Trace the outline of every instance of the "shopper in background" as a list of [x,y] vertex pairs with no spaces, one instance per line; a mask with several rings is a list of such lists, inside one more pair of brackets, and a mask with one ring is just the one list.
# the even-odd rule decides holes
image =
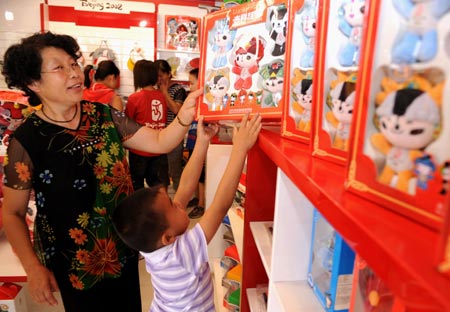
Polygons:
[[[173,120],[178,113],[187,95],[186,91],[182,84],[177,83],[172,80],[172,72],[169,63],[165,60],[156,60],[155,63],[159,71],[158,78],[158,87],[164,95],[169,109],[167,121],[169,124]],[[183,158],[184,142],[181,142],[174,150],[168,153],[169,170],[169,174],[172,180],[174,192],[177,190],[183,168],[182,164],[183,162]]]
[[94,68],[95,67],[91,64],[89,64],[85,66],[83,70],[85,79],[84,81],[84,85],[86,89],[89,89],[91,85],[92,81],[91,80],[91,74],[93,74]]
[[[204,214],[205,200],[205,166],[203,165],[197,189],[198,203],[188,215],[190,219],[194,219],[200,217]],[[189,153],[189,159],[191,156],[196,142],[198,121],[193,121],[189,129],[187,138],[186,143],[186,148]],[[195,68],[190,70],[189,74],[190,92],[194,91],[198,89],[198,77],[199,69]]]
[[191,230],[187,230],[190,222],[186,212],[186,204],[196,189],[210,140],[218,132],[218,125],[204,125],[202,116],[198,122],[198,137],[193,153],[182,174],[179,188],[172,201],[163,187],[141,189],[123,200],[118,206],[113,215],[113,222],[119,235],[130,247],[140,251],[146,262],[146,270],[150,273],[155,294],[150,311],[214,311],[214,292],[208,260],[208,244],[216,232],[233,201],[248,150],[253,146],[256,141],[261,128],[261,117],[257,114],[251,119],[246,115],[242,120],[239,130],[235,129],[233,139],[233,148],[226,168],[219,184],[212,203],[198,223]]
[[91,81],[91,77],[92,73],[85,74],[85,85],[89,85],[89,88],[85,89],[83,93],[83,99],[93,102],[97,102],[110,105],[112,107],[120,111],[123,111],[123,103],[121,97],[114,91],[119,87],[120,71],[114,62],[110,60],[103,60],[98,65],[93,67],[94,75],[94,81]]
[[[35,106],[42,104],[42,108],[29,116],[15,132],[9,143],[4,171],[5,177],[3,208],[4,229],[10,243],[20,260],[27,276],[27,285],[32,299],[41,304],[57,305],[53,292],[59,289],[66,312],[95,311],[116,311],[120,306],[127,311],[141,311],[137,253],[126,247],[114,231],[111,221],[111,215],[118,202],[133,191],[124,147],[137,149],[151,153],[167,153],[182,141],[188,129],[184,124],[189,124],[194,120],[196,99],[202,92],[195,92],[189,95],[178,113],[178,119],[160,131],[141,126],[121,112],[103,104],[82,100],[84,75],[76,60],[80,55],[80,49],[75,39],[69,36],[46,32],[33,35],[8,48],[4,56],[3,74],[8,87],[20,89],[28,96],[30,105]],[[34,232],[34,243],[31,242],[25,218],[32,188],[34,189],[37,209]]]
[[[133,71],[135,92],[129,96],[125,111],[126,115],[134,120],[139,124],[154,129],[161,130],[166,127],[167,115],[167,106],[165,98],[161,91],[153,87],[157,84],[158,78],[158,70],[153,62],[148,60],[140,60],[135,63]],[[134,191],[144,187],[144,180],[148,186],[163,185],[167,188],[170,183],[168,169],[168,163],[167,154],[160,154],[148,153],[130,148],[129,155],[130,170]]]

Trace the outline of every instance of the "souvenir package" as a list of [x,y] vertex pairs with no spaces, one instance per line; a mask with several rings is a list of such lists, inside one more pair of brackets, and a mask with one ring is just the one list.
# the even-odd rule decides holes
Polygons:
[[200,21],[200,18],[196,17],[184,16],[179,16],[165,15],[166,29],[166,49],[189,50],[199,50],[198,38]]
[[27,301],[25,291],[22,286],[11,282],[5,282],[0,285],[0,312],[27,312],[28,310],[27,305]]
[[318,0],[307,0],[303,1],[291,1],[288,35],[288,46],[286,54],[286,72],[289,78],[289,82],[284,85],[286,95],[282,121],[282,136],[307,143],[310,141],[311,125],[311,114],[313,101],[312,97],[313,89],[313,70],[315,50]]
[[405,308],[402,302],[391,292],[383,281],[379,278],[359,255],[356,254],[353,274],[354,276],[352,293],[351,298],[350,311],[359,312],[404,312]]
[[22,92],[6,90],[0,90],[0,156],[5,156],[10,137],[13,132],[21,125],[24,120],[34,109],[28,105],[28,98]]
[[283,104],[284,67],[286,44],[286,35],[288,19],[288,7],[286,2],[280,0],[270,1],[260,0],[221,10],[205,16],[202,46],[202,54],[199,84],[204,87],[204,94],[200,100],[198,114],[204,115],[206,120],[240,120],[245,113],[260,113],[263,119],[280,120]]
[[444,202],[449,192],[450,168],[450,14],[450,0],[411,1],[407,0],[370,1],[367,28],[367,40],[365,40],[358,78],[359,89],[355,107],[355,116],[356,120],[349,165],[347,185],[351,190],[437,230],[442,224],[444,209]]
[[[450,278],[450,197],[447,198],[446,213],[446,219],[443,227],[441,233],[441,238],[440,245],[438,251],[438,269],[441,273]],[[447,180],[448,184],[450,181]]]
[[317,210],[314,210],[313,221],[313,229],[309,268],[308,269],[308,281],[319,301],[327,312],[338,311],[348,311],[350,302],[353,278],[353,270],[355,254],[345,242],[342,238],[323,217]]
[[314,100],[313,115],[313,155],[325,158],[340,164],[345,164],[348,158],[349,142],[352,126],[354,121],[353,114],[355,102],[357,75],[359,64],[361,45],[364,33],[363,25],[365,20],[365,13],[368,0],[341,0],[337,1],[325,0],[320,3],[317,35],[316,64],[314,72],[314,91],[313,96]]

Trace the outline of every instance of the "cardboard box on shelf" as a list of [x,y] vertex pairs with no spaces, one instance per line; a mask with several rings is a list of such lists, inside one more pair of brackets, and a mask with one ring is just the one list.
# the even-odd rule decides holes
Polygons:
[[23,287],[17,284],[8,282],[0,285],[0,312],[28,312],[27,305],[25,295]]

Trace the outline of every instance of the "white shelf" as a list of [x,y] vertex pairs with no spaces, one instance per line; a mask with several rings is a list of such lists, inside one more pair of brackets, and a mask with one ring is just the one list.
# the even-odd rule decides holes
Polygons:
[[270,276],[271,265],[272,261],[272,235],[269,234],[268,227],[273,226],[273,222],[251,222],[250,225],[251,230],[258,250],[267,275]]
[[161,52],[166,53],[166,52],[176,54],[176,53],[187,54],[191,54],[199,56],[200,55],[200,51],[196,50],[183,50],[173,49],[159,48],[158,47],[157,52]]
[[248,288],[247,291],[247,297],[249,302],[250,310],[252,312],[267,312],[265,311],[267,310],[262,307],[261,306],[260,301],[259,301],[256,288]]
[[282,309],[281,311],[277,305],[274,309],[271,309],[271,302],[269,302],[269,310],[283,312],[298,311],[319,312],[323,312],[323,308],[314,294],[312,288],[308,285],[307,281],[297,281],[295,282],[276,282],[271,290],[275,290],[275,295],[279,298],[279,302],[281,302]]
[[223,300],[225,293],[226,288],[222,286],[222,279],[226,271],[225,269],[221,267],[219,258],[215,258],[214,260],[213,258],[213,264],[214,286],[215,306],[217,312],[226,312],[227,310],[223,305]]
[[231,207],[228,212],[228,215],[233,234],[234,239],[242,265],[243,263],[243,252],[242,254],[243,246],[243,231],[244,221],[242,217],[238,214],[237,209],[236,207]]

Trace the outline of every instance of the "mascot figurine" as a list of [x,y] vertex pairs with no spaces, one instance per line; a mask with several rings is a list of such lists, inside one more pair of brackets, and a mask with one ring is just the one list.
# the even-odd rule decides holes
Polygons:
[[340,65],[347,67],[352,66],[357,66],[359,62],[359,51],[362,38],[365,6],[365,0],[346,0],[339,10],[339,29],[348,39],[346,43],[340,50],[339,53],[338,58]]
[[302,14],[301,21],[301,26],[304,42],[306,46],[302,53],[300,57],[300,67],[305,68],[312,68],[314,64],[315,39],[316,35],[317,15],[316,10],[310,7]]
[[205,96],[209,104],[209,111],[220,111],[224,109],[228,100],[227,96],[227,92],[230,86],[229,73],[229,68],[224,68],[219,70],[212,70],[208,71],[207,76],[208,78],[205,87],[206,91]]
[[292,92],[291,96],[293,100],[292,104],[292,108],[294,112],[294,118],[296,122],[297,129],[306,132],[310,132],[311,126],[312,95],[313,87],[312,73],[310,70],[305,76],[298,68],[294,68],[294,75],[291,79]]
[[390,186],[407,193],[409,192],[409,180],[415,176],[414,172],[417,158],[425,156],[425,149],[436,137],[440,127],[441,119],[440,109],[436,101],[426,92],[419,89],[403,88],[387,94],[383,102],[376,108],[376,116],[378,123],[380,132],[372,135],[371,140],[372,145],[385,156],[385,162],[384,167],[378,177],[379,182]]
[[281,56],[285,53],[286,36],[287,22],[288,17],[287,10],[286,6],[280,5],[270,12],[270,37],[274,42],[274,47],[271,53],[274,57]]
[[280,59],[276,59],[270,63],[262,66],[259,72],[260,76],[262,79],[262,86],[264,90],[263,95],[262,103],[261,107],[278,107],[278,104],[282,97],[284,81],[284,61]]
[[350,132],[351,128],[354,106],[356,85],[354,81],[343,81],[336,84],[336,86],[330,90],[328,98],[328,104],[332,110],[326,113],[326,119],[334,130],[331,135],[332,139],[332,146],[335,148],[346,151],[348,150]]
[[214,28],[209,34],[209,41],[212,47],[214,54],[212,65],[214,68],[218,68],[223,67],[227,64],[227,52],[231,50],[233,46],[233,41],[236,34],[236,30],[230,30],[229,25],[228,19],[222,19],[215,22]]
[[234,58],[232,72],[237,75],[234,87],[236,90],[247,89],[251,89],[253,81],[251,76],[259,71],[259,62],[264,56],[265,41],[262,37],[250,35],[251,36],[244,35],[238,39],[238,42],[236,46],[236,50],[234,53]]
[[392,50],[392,62],[396,64],[411,64],[417,62],[424,62],[429,61],[436,56],[438,48],[438,35],[436,27],[439,19],[450,10],[450,0],[392,0],[393,4],[399,15],[403,17],[406,22],[404,30],[398,35]]

